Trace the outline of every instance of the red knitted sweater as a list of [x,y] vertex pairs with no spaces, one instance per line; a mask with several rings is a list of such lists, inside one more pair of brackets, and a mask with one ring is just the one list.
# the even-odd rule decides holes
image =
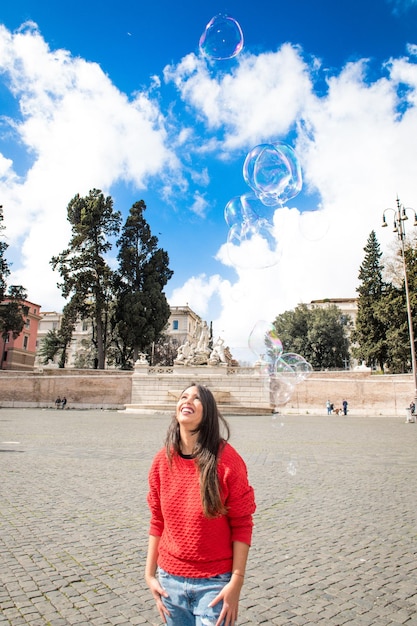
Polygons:
[[254,492],[248,482],[246,464],[233,447],[226,443],[221,452],[218,461],[218,471],[220,490],[224,502],[228,510],[227,514],[211,519],[204,517],[201,501],[198,470],[195,461],[175,454],[170,465],[165,449],[160,450],[155,457],[149,473],[149,485],[148,502],[151,513],[150,535],[160,536],[158,564],[161,568],[173,575],[195,578],[205,578],[232,571],[232,541],[239,541],[250,545],[253,525],[252,515],[255,510]]

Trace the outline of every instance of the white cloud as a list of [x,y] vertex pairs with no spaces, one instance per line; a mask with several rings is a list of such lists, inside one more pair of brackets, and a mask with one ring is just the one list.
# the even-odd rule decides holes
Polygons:
[[182,287],[174,289],[169,299],[170,306],[179,306],[187,304],[199,315],[204,319],[209,313],[209,306],[211,298],[217,294],[225,281],[218,275],[209,276],[202,274],[197,276],[193,276],[184,283]]
[[417,0],[387,0],[388,4],[393,6],[393,14],[400,15],[405,13],[411,9],[417,6]]
[[205,120],[209,128],[214,130],[225,128],[222,148],[225,152],[260,142],[272,136],[286,134],[297,117],[311,90],[311,80],[309,74],[309,69],[297,47],[285,44],[276,52],[263,53],[257,56],[250,54],[242,55],[236,70],[219,78],[210,76],[208,67],[203,59],[191,54],[184,58],[180,65],[165,67],[165,79],[174,82],[184,100],[194,107],[196,116]]
[[[311,299],[354,296],[364,247],[371,230],[375,230],[382,246],[391,240],[393,234],[379,228],[384,207],[394,205],[397,193],[406,206],[417,206],[415,175],[417,168],[417,66],[407,58],[389,60],[378,79],[369,81],[366,61],[348,64],[328,80],[326,94],[315,92],[315,80],[320,70],[318,60],[306,61],[300,49],[286,44],[274,52],[242,55],[232,74],[211,75],[204,60],[190,53],[178,66],[165,68],[165,80],[176,83],[181,101],[169,110],[169,124],[151,94],[160,85],[154,76],[149,93],[138,93],[132,101],[116,89],[98,65],[74,58],[67,51],[51,51],[33,25],[13,35],[0,26],[0,71],[9,78],[12,90],[21,107],[21,118],[13,121],[11,128],[32,163],[24,177],[17,174],[10,159],[0,155],[0,190],[8,236],[15,241],[21,257],[14,268],[14,281],[31,287],[32,298],[42,304],[56,302],[55,278],[49,267],[49,258],[64,248],[70,237],[65,208],[74,193],[87,193],[92,183],[106,191],[116,181],[129,181],[138,189],[144,189],[151,177],[158,175],[162,196],[169,199],[173,184],[180,193],[188,192],[187,209],[204,218],[207,206],[217,199],[210,198],[211,173],[205,165],[193,168],[193,157],[211,153],[217,158],[232,158],[262,141],[285,139],[291,128],[294,145],[302,166],[305,192],[311,191],[315,196],[295,198],[284,208],[276,211],[273,228],[281,253],[275,266],[258,270],[260,250],[245,243],[246,267],[236,267],[235,281],[207,273],[194,276],[190,261],[190,276],[169,298],[172,305],[188,304],[203,318],[213,322],[215,334],[222,334],[233,351],[243,349],[254,325],[259,319],[273,320],[277,314]],[[174,116],[182,107],[194,113],[195,125]],[[230,270],[231,260],[224,245],[217,252],[217,258]],[[306,215],[300,211],[309,204],[322,210]],[[191,187],[191,183],[204,187],[204,193]],[[249,191],[242,178],[242,193]],[[181,169],[181,158],[187,165]]]
[[14,35],[0,26],[0,72],[8,77],[10,88],[20,106],[20,119],[11,122],[18,141],[33,161],[25,176],[19,178],[13,170],[12,163],[3,157],[0,161],[0,188],[8,237],[19,245],[20,257],[15,253],[12,280],[31,287],[29,296],[40,302],[61,303],[55,285],[58,277],[53,275],[49,266],[49,258],[65,247],[69,238],[69,226],[66,220],[66,206],[75,193],[86,194],[92,186],[107,191],[116,181],[130,181],[139,189],[144,189],[150,176],[158,175],[168,184],[175,171],[176,185],[181,181],[177,157],[167,145],[167,134],[159,108],[146,94],[140,93],[131,101],[113,85],[97,64],[73,57],[65,50],[51,51],[33,24],[28,24]]
[[208,207],[208,203],[206,198],[202,194],[197,191],[194,194],[193,198],[193,202],[190,208],[192,212],[201,217],[204,217]]
[[[393,238],[390,229],[380,230],[382,213],[386,206],[394,206],[397,193],[406,206],[417,207],[415,176],[417,169],[417,117],[416,108],[417,66],[407,59],[392,59],[381,71],[381,77],[373,81],[367,79],[367,60],[348,64],[328,81],[328,92],[317,96],[298,51],[287,46],[275,53],[244,58],[233,75],[216,80],[208,76],[200,61],[188,59],[177,75],[170,69],[186,102],[204,111],[209,127],[224,127],[225,147],[261,142],[269,132],[274,138],[286,132],[292,123],[297,123],[295,148],[302,165],[305,189],[314,192],[319,211],[306,215],[294,208],[278,209],[275,215],[275,233],[282,250],[280,258],[274,267],[256,271],[259,257],[257,250],[246,251],[247,241],[241,248],[247,263],[240,263],[237,250],[235,257],[238,279],[232,284],[228,281],[217,281],[217,294],[206,288],[206,283],[195,284],[189,296],[190,307],[195,301],[201,309],[209,309],[209,300],[218,297],[222,303],[220,315],[213,321],[216,332],[223,333],[234,352],[241,353],[256,322],[261,319],[273,320],[277,314],[313,299],[355,296],[359,268],[364,256],[363,250],[371,230],[375,230],[382,247]],[[224,245],[217,255],[225,265],[230,265],[230,258]],[[295,197],[290,205],[296,208],[298,201]],[[242,193],[247,191],[242,179]],[[310,72],[318,70],[315,63]]]

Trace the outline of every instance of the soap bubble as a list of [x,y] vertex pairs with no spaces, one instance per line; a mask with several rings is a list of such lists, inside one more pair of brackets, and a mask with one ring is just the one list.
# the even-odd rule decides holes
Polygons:
[[199,45],[201,51],[205,56],[214,60],[225,60],[233,58],[239,54],[243,47],[243,33],[239,24],[234,18],[222,14],[218,14],[210,20],[200,38]]
[[246,183],[260,195],[262,195],[267,201],[269,198],[278,205],[280,202],[280,197],[289,182],[291,174],[286,158],[271,144],[261,144],[252,149],[246,157],[243,168],[243,175]]
[[281,360],[291,367],[294,372],[298,383],[304,380],[310,375],[313,370],[311,364],[307,362],[305,358],[295,353],[283,353],[281,356]]
[[[263,363],[274,363],[280,356],[283,350],[282,343],[278,336],[274,326],[264,320],[259,320],[255,325],[252,330],[249,337],[248,343],[251,350]],[[276,370],[273,367],[271,374]]]
[[309,376],[312,371],[312,367],[302,356],[295,353],[283,351],[283,345],[274,325],[260,319],[254,326],[249,336],[248,343],[250,349],[258,357],[257,366],[259,375],[263,377],[264,388],[269,397],[269,401],[274,413],[276,408],[285,405],[292,397],[295,387]]
[[229,201],[226,206],[224,210],[224,217],[227,224],[229,228],[233,228],[235,226],[241,226],[244,219],[242,209],[242,201],[240,196],[236,196]]
[[249,192],[241,196],[242,214],[248,216],[253,216],[253,219],[264,219],[268,221],[272,224],[273,220],[274,213],[277,207],[276,205],[266,205],[254,192]]
[[[236,221],[229,230],[227,241],[227,253],[232,264],[236,267],[244,269],[252,269],[257,270],[272,267],[278,263],[281,255],[281,251],[278,247],[271,224],[265,220],[261,219],[249,219],[243,216],[240,222],[236,218]],[[231,222],[235,216],[230,216]]]
[[293,394],[294,390],[294,386],[291,382],[280,375],[276,374],[270,376],[269,381],[269,389],[270,397],[269,402],[272,407],[277,407],[285,405],[291,398]]
[[262,203],[255,193],[251,192],[238,196],[231,199],[227,204],[224,210],[224,214],[225,220],[229,227],[231,227],[237,223],[241,223],[245,220],[254,223],[262,219],[268,221],[272,226],[275,207],[269,207]]
[[281,207],[283,202],[295,196],[301,190],[302,184],[301,169],[297,158],[293,149],[282,141],[269,144],[260,144],[252,149],[246,157],[243,168],[244,179],[251,188],[251,192],[232,198],[225,207],[224,214],[225,220],[229,227],[227,250],[230,261],[234,266],[249,269],[263,269],[274,266],[279,262],[281,250],[274,234],[274,220],[275,210]]
[[262,203],[269,206],[280,206],[285,202],[294,197],[302,190],[302,179],[301,168],[295,151],[285,143],[277,141],[273,143],[260,144],[252,149],[247,155],[243,167],[243,176],[245,181],[253,190]]
[[287,473],[292,476],[295,476],[297,472],[297,465],[295,461],[290,461],[287,465]]

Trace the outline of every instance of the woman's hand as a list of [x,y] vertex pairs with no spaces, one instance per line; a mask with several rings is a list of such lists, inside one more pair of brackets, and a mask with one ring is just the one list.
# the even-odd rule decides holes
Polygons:
[[157,608],[161,618],[165,624],[166,622],[166,615],[170,615],[169,610],[163,605],[162,597],[168,597],[168,593],[164,590],[156,576],[146,576],[146,582],[150,589],[153,597],[156,603]]
[[240,594],[243,583],[243,577],[232,575],[230,582],[226,584],[216,597],[209,604],[210,607],[215,606],[218,602],[223,601],[223,606],[215,626],[225,625],[223,626],[234,626],[238,617],[238,609]]

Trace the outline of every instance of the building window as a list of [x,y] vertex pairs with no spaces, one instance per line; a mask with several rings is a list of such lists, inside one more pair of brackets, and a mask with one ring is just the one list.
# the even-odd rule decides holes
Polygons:
[[87,321],[83,321],[82,326],[82,330],[83,332],[88,331],[88,323]]
[[178,330],[179,324],[178,325],[178,320],[173,320],[173,330]]
[[28,347],[28,341],[29,337],[26,335],[24,336],[23,345],[23,349],[25,349],[25,351]]
[[28,328],[30,327],[30,320],[28,317],[25,322],[25,327]]
[[5,345],[7,342],[8,344],[10,339],[9,338],[9,334],[7,334],[5,340]]
[[58,322],[53,321],[55,322],[52,323],[53,330],[56,330],[58,326]]

